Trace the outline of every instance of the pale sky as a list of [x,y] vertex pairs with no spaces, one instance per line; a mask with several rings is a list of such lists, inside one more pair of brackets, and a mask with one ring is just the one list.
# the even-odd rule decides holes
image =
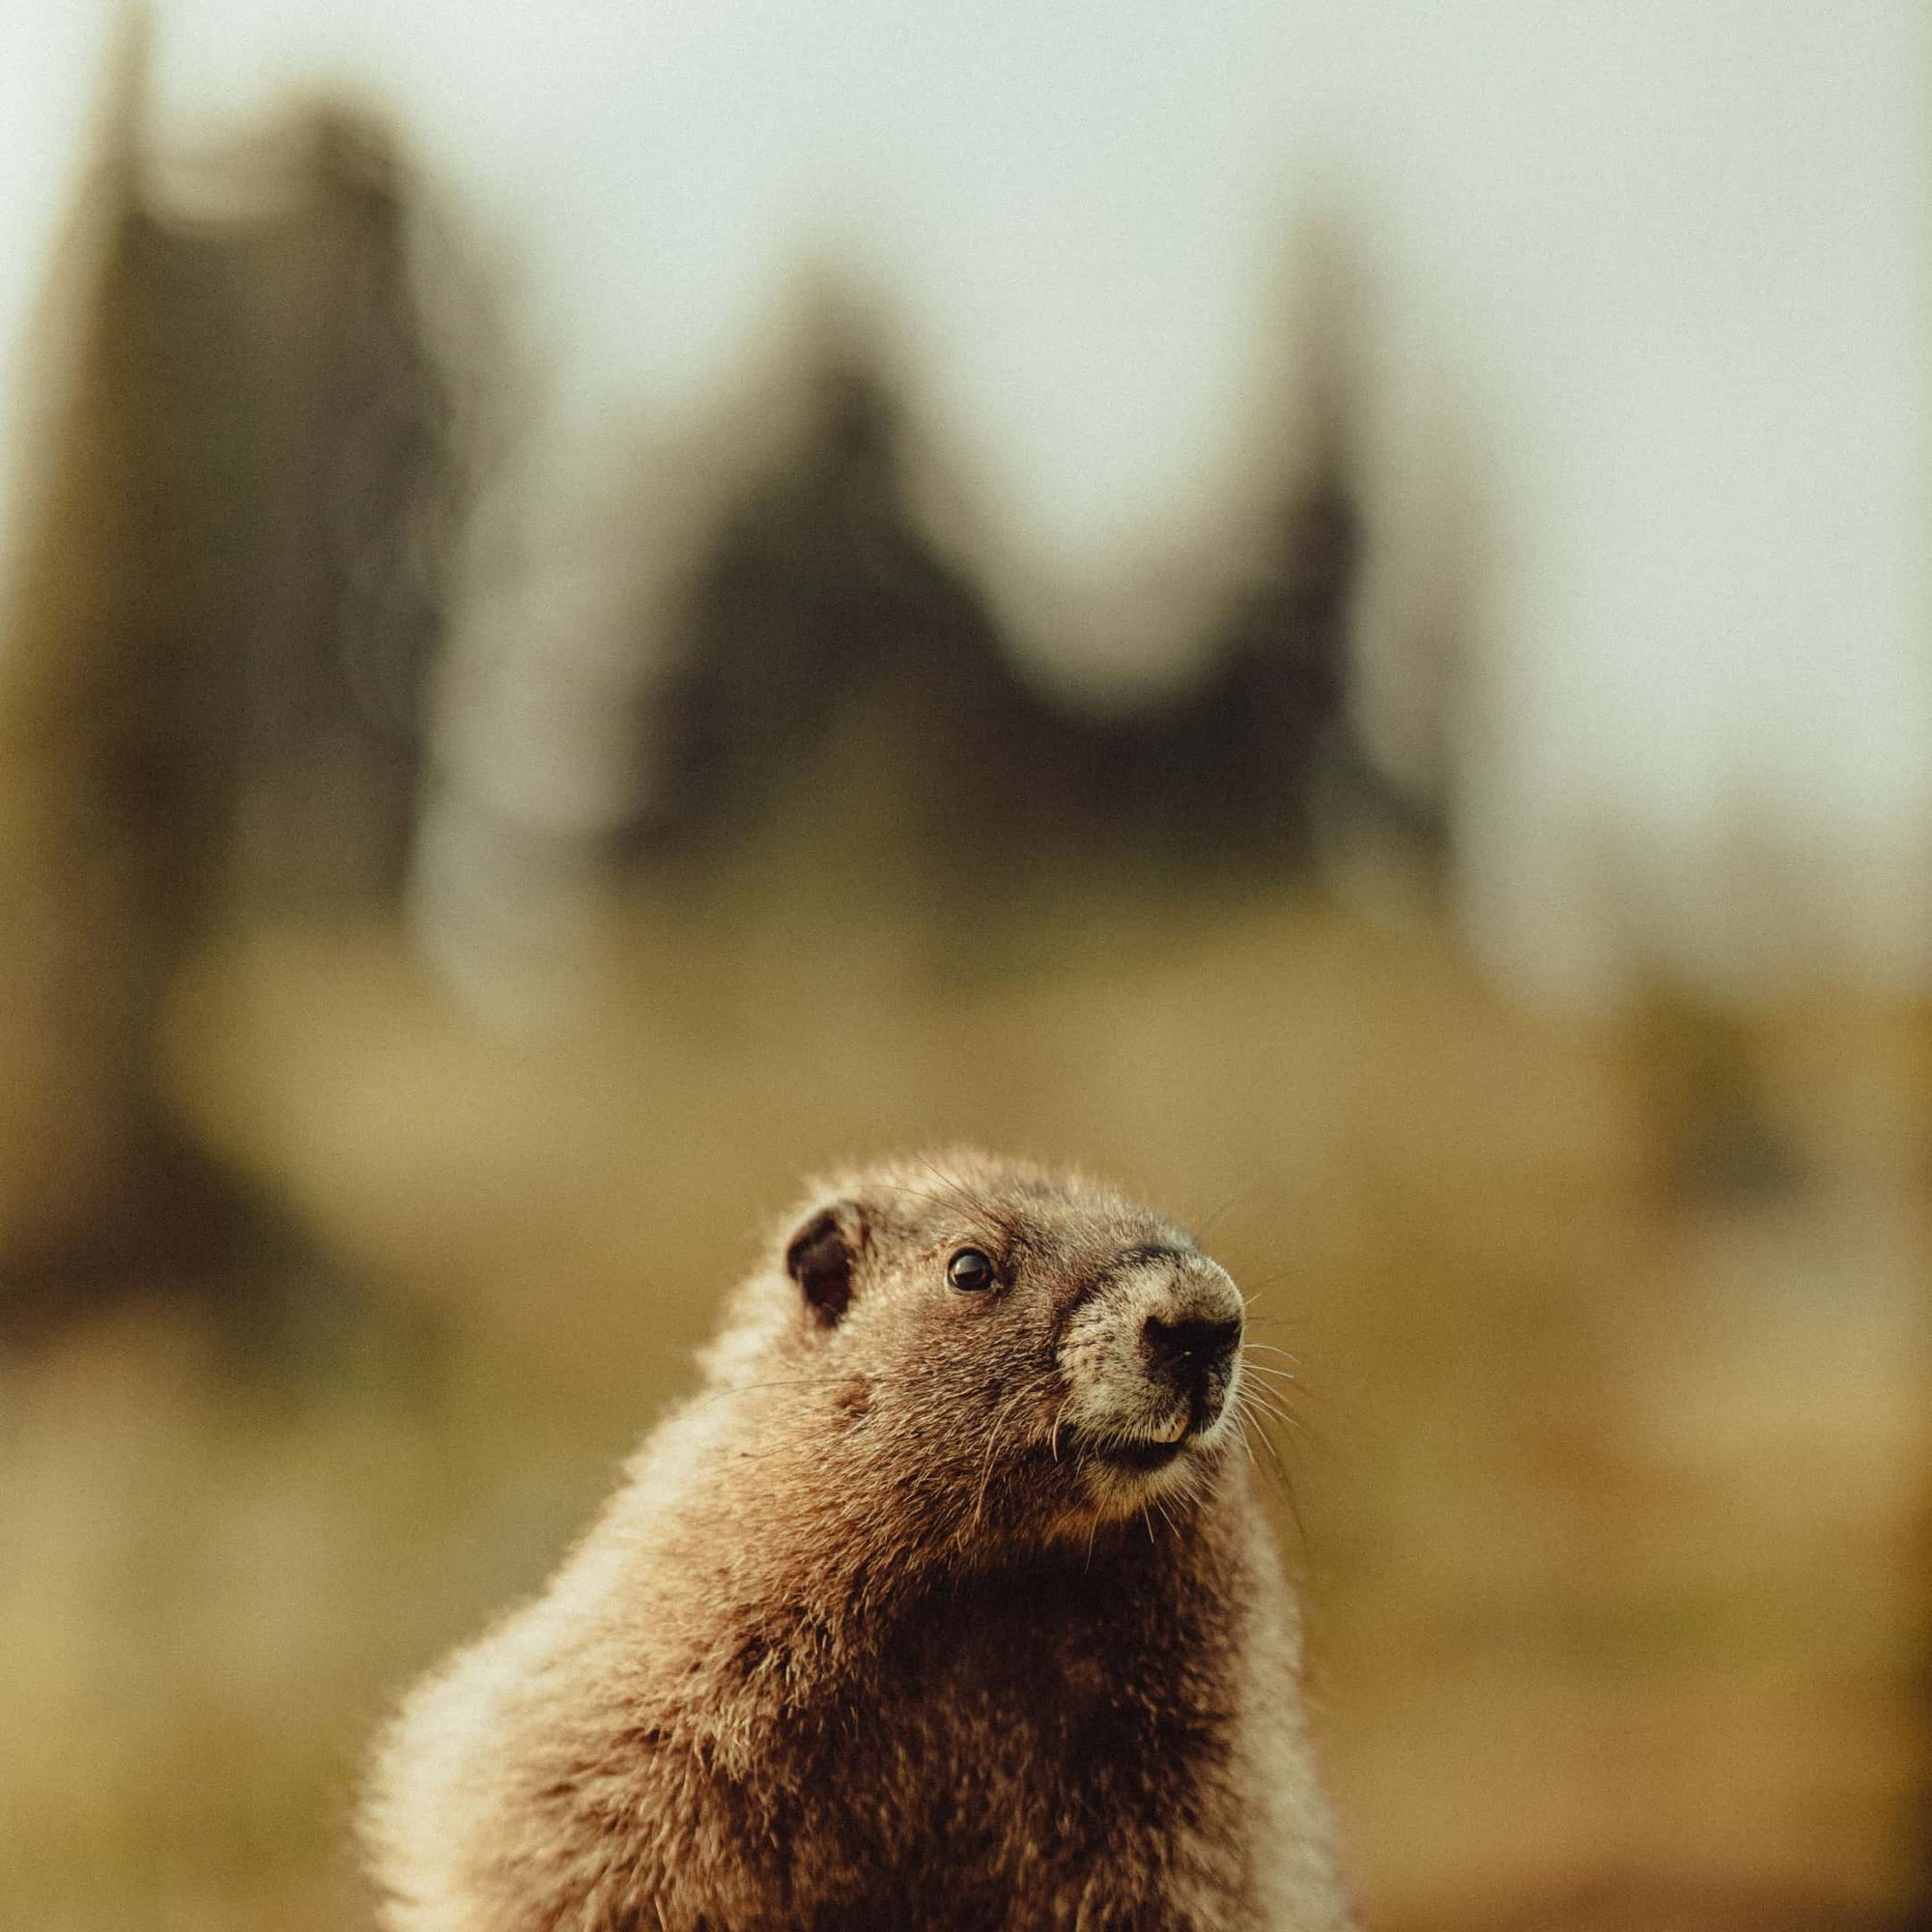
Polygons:
[[[557,417],[577,434],[697,412],[753,359],[802,275],[828,270],[875,302],[938,455],[981,514],[977,563],[1044,672],[1067,682],[1157,673],[1174,628],[1159,584],[1210,596],[1271,461],[1293,471],[1293,399],[1308,379],[1298,237],[1338,232],[1354,266],[1362,474],[1377,569],[1364,592],[1364,646],[1382,663],[1440,600],[1444,531],[1479,538],[1470,608],[1482,702],[1459,726],[1467,895],[1491,952],[1522,979],[1585,990],[1658,951],[1721,972],[1748,960],[1927,977],[1932,964],[1932,680],[1925,571],[1925,25],[1912,0],[747,0],[539,8],[503,0],[157,0],[159,134],[257,111],[280,90],[334,79],[387,100],[476,226],[526,265],[530,331],[554,363]],[[14,344],[66,191],[107,12],[79,0],[16,0],[0,14],[0,352]],[[22,409],[17,355],[1,449],[11,463]]]

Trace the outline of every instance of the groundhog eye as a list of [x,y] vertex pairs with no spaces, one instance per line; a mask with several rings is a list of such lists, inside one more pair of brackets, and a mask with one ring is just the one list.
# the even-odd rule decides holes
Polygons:
[[993,1263],[983,1252],[974,1248],[966,1248],[955,1254],[949,1263],[947,1274],[950,1285],[960,1292],[972,1293],[981,1293],[993,1287],[997,1278]]

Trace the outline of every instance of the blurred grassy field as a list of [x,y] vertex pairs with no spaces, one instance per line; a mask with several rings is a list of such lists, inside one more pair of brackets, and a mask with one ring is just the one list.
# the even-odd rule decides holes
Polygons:
[[[205,1207],[253,1239],[257,1195],[285,1207],[316,1251],[283,1285],[298,1321],[223,1324],[152,1293],[80,1312],[0,1348],[0,1932],[298,1932],[369,1923],[346,1826],[366,1738],[396,1690],[446,1646],[542,1578],[688,1365],[719,1297],[814,1167],[959,1138],[1097,1168],[1195,1224],[1254,1294],[1262,1333],[1302,1362],[1282,1527],[1310,1605],[1315,1710],[1368,1923],[1381,1932],[1817,1932],[1895,1924],[1923,1891],[1927,1788],[1928,1179],[1932,1179],[1932,1017],[1918,1004],[1823,990],[1739,1017],[1662,995],[1617,1019],[1533,1019],[1487,991],[1414,882],[1372,876],[1386,923],[1287,891],[1275,818],[1249,823],[1243,855],[1182,813],[1159,860],[1113,806],[1068,824],[1052,788],[1003,817],[1002,787],[1053,772],[991,712],[937,703],[898,604],[831,595],[784,517],[767,534],[774,612],[814,582],[832,634],[870,608],[913,669],[860,696],[715,850],[639,890],[611,935],[612,991],[559,1032],[492,1032],[459,1016],[384,923],[273,921],[260,906],[341,904],[389,882],[407,840],[413,750],[344,737],[319,667],[344,640],[388,644],[405,721],[427,657],[438,593],[396,560],[449,505],[400,287],[396,181],[332,121],[337,188],[260,231],[166,237],[114,176],[78,232],[71,297],[93,376],[53,454],[8,658],[0,839],[13,917],[0,951],[0,1231],[85,1252],[97,1199],[141,1233],[155,1190],[119,1189],[118,1153],[212,1150],[227,1167]],[[288,715],[242,759],[234,685],[270,640]],[[798,690],[753,655],[732,673],[781,741]],[[1246,774],[1277,810],[1307,802],[1271,753]],[[164,1094],[149,1093],[150,1020],[165,985]],[[216,917],[237,878],[255,914]],[[1211,795],[1228,772],[1182,758]]]
[[559,1037],[491,1035],[452,1014],[384,927],[251,927],[212,945],[178,990],[168,1034],[171,1086],[208,1142],[275,1187],[365,1288],[293,1364],[250,1361],[153,1305],[99,1316],[0,1364],[0,1924],[38,1927],[304,1927],[366,1922],[343,1825],[365,1735],[391,1693],[442,1647],[545,1574],[636,1432],[687,1374],[718,1295],[812,1168],[886,1148],[968,1139],[1096,1167],[1193,1221],[1255,1294],[1264,1334],[1302,1358],[1300,1426],[1281,1437],[1300,1518],[1283,1527],[1307,1580],[1318,1718],[1369,1922],[1386,1927],[1879,1925],[1918,1886],[1924,1763],[1925,1019],[1913,1008],[1825,995],[1756,1018],[1736,1035],[1791,1171],[1776,1186],[1698,1182],[1695,1057],[1670,1024],[1533,1020],[1497,1004],[1433,923],[1385,928],[1316,902],[1150,894],[940,905],[862,892],[838,866],[775,851],[703,909],[637,903],[617,935],[624,987]]

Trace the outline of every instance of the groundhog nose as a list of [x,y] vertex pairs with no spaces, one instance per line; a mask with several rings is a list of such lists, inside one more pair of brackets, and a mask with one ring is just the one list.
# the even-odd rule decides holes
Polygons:
[[1238,1317],[1222,1320],[1189,1319],[1170,1321],[1151,1316],[1145,1321],[1143,1332],[1150,1371],[1160,1378],[1198,1396],[1224,1380],[1241,1339],[1242,1323]]

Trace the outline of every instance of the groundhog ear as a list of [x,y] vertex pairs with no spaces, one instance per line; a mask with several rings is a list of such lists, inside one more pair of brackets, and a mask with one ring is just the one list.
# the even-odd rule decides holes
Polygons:
[[799,1287],[808,1309],[822,1326],[830,1327],[839,1321],[851,1298],[853,1270],[864,1231],[854,1205],[840,1201],[812,1215],[790,1240],[785,1252],[786,1270]]

